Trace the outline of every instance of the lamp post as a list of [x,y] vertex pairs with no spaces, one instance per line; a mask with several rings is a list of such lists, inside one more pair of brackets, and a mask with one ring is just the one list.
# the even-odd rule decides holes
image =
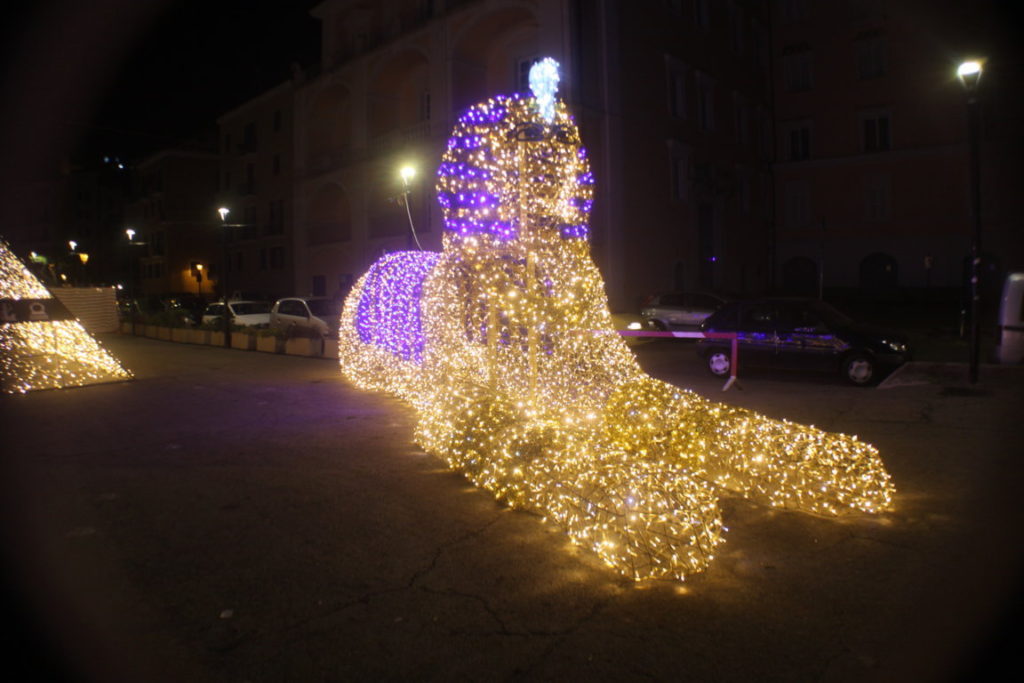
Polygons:
[[405,206],[409,223],[411,233],[414,241],[418,249],[422,250],[414,226],[409,205],[410,182],[415,175],[416,172],[414,167],[410,165],[404,165],[400,170],[400,175],[403,182],[403,202]]
[[221,220],[223,231],[223,263],[222,272],[220,277],[224,308],[223,311],[223,321],[224,343],[225,348],[231,348],[230,329],[230,311],[228,301],[227,275],[228,265],[228,235],[229,227],[227,223],[227,217],[231,210],[225,207],[220,207],[217,210]]
[[973,222],[970,256],[970,295],[969,366],[968,379],[971,384],[977,383],[978,377],[980,324],[980,286],[981,244],[981,201],[980,178],[980,119],[978,99],[978,85],[983,71],[982,62],[977,60],[971,60],[960,63],[957,74],[967,93],[968,126],[970,151],[971,207]]
[[[136,323],[139,311],[136,300],[136,281],[138,278],[138,262],[129,249],[129,313],[131,317],[132,329],[132,334],[135,335],[136,331]],[[135,237],[137,233],[133,228],[129,227],[124,230],[128,240],[129,247],[145,246],[145,241],[136,241]]]

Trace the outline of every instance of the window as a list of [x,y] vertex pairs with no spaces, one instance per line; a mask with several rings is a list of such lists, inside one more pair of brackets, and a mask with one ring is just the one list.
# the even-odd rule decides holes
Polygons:
[[807,13],[807,0],[783,0],[782,4],[783,8],[783,17],[786,22],[793,22],[804,18]]
[[267,234],[274,235],[283,233],[284,229],[284,212],[283,199],[279,199],[270,201],[269,206],[268,222],[267,227]]
[[274,132],[279,132],[281,128],[282,116],[280,110],[275,110],[273,116],[273,122],[272,126]]
[[710,29],[710,5],[709,0],[693,0],[694,14],[694,20],[696,25],[700,28],[706,31]]
[[812,53],[808,45],[800,44],[785,47],[783,53],[784,89],[789,92],[798,92],[810,90],[813,86]]
[[670,198],[677,201],[687,201],[688,195],[689,171],[689,154],[687,149],[678,147],[670,150],[670,176],[671,180],[670,193]]
[[785,159],[791,161],[798,161],[810,158],[811,134],[811,129],[810,122],[806,121],[800,121],[787,124],[785,131],[784,147],[786,154]]
[[869,112],[862,114],[861,119],[863,136],[862,140],[863,151],[868,152],[884,151],[891,149],[890,125],[890,118],[888,112]]
[[243,131],[243,143],[244,151],[255,151],[257,143],[255,124],[252,122],[245,124]]
[[429,90],[425,90],[421,92],[419,100],[419,116],[421,121],[428,121],[431,117],[431,95]]
[[281,165],[280,160],[280,154],[275,154],[272,159],[272,173],[276,176],[280,174]]
[[260,260],[259,269],[263,271],[267,270],[268,265],[267,254],[267,249],[262,247],[259,251],[259,256]]
[[707,131],[714,130],[714,80],[705,74],[697,74],[697,113],[698,123],[701,129]]
[[856,42],[857,73],[859,78],[864,80],[882,77],[887,73],[887,62],[886,57],[887,49],[885,37],[875,33],[869,33],[861,35]]
[[749,108],[744,97],[738,93],[733,93],[734,132],[736,142],[740,144],[747,144],[749,141]]
[[685,69],[681,65],[674,63],[670,63],[667,67],[667,81],[669,108],[670,113],[674,117],[682,119],[686,118],[686,108]]
[[741,214],[745,215],[749,215],[751,210],[751,182],[750,173],[744,167],[737,167],[736,172],[736,186],[737,202]]
[[890,219],[891,215],[890,201],[891,193],[891,179],[887,173],[866,178],[864,185],[864,196],[865,220],[871,222],[881,222]]
[[731,46],[734,52],[739,55],[743,53],[744,43],[744,16],[741,10],[734,1],[730,1],[728,5],[730,35],[731,41]]
[[786,227],[791,228],[804,228],[810,224],[810,192],[808,180],[794,180],[786,183],[784,189],[784,204]]
[[279,270],[284,268],[284,247],[279,246],[270,248],[270,268],[273,270]]
[[312,279],[312,292],[313,296],[326,296],[326,279],[324,275],[314,275]]
[[246,178],[245,191],[247,194],[251,194],[255,193],[255,164],[249,162],[246,166]]

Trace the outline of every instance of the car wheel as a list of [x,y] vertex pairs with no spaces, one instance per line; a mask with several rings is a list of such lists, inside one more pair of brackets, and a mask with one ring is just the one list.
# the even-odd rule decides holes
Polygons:
[[843,372],[846,379],[851,383],[858,386],[867,386],[871,384],[875,377],[876,373],[876,366],[874,360],[863,354],[858,353],[848,356],[843,364]]
[[706,357],[708,370],[716,376],[723,377],[730,374],[731,366],[731,354],[723,350],[711,350]]
[[647,320],[647,325],[651,330],[660,332],[667,331],[667,326],[663,322],[653,319]]

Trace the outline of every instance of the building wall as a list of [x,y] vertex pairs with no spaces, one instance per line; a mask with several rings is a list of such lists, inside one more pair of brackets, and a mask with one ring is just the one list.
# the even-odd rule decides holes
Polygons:
[[823,269],[825,287],[959,287],[963,261],[970,249],[971,219],[965,91],[955,75],[956,64],[981,45],[974,16],[991,16],[991,7],[952,2],[834,3],[781,0],[773,3],[777,135],[776,198],[778,209],[778,285],[793,285],[799,261]]
[[228,286],[230,291],[271,299],[293,293],[295,258],[292,235],[294,220],[294,128],[293,83],[288,81],[250,100],[219,118],[221,162],[217,207],[210,207],[211,217],[220,220],[214,209],[222,206],[230,210],[226,221],[236,227],[228,227]]
[[218,261],[220,232],[215,213],[219,157],[211,152],[164,150],[136,165],[136,199],[125,208],[126,227],[136,230],[135,241],[144,243],[133,248],[137,256],[136,275],[139,293],[152,294],[172,292],[201,293],[205,296],[212,296],[212,284],[205,275],[201,284],[192,275],[192,263],[202,263],[208,273]]

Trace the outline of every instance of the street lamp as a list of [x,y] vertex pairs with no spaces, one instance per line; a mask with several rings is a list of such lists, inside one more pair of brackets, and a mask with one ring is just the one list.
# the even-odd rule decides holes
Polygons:
[[[139,260],[129,249],[129,305],[128,309],[131,317],[132,329],[132,334],[135,335],[137,318],[140,311],[136,301],[137,283],[139,272]],[[147,244],[143,241],[136,241],[137,231],[129,226],[125,231],[129,247],[138,247]]]
[[220,276],[223,299],[223,321],[224,343],[225,348],[231,348],[230,331],[230,311],[228,301],[227,276],[228,262],[228,235],[229,227],[227,223],[227,217],[231,209],[224,207],[217,208],[221,221],[223,230],[223,264],[221,276]]
[[414,166],[406,164],[400,170],[400,176],[403,182],[403,202],[405,206],[412,236],[418,249],[422,250],[414,226],[409,205],[410,182],[416,173]]
[[971,297],[970,310],[971,323],[969,334],[969,384],[977,383],[979,360],[980,306],[981,224],[980,155],[980,117],[977,93],[983,67],[981,60],[969,60],[960,64],[957,70],[957,74],[967,94],[968,121],[970,150],[971,206],[973,218],[973,227],[971,243],[970,282]]

